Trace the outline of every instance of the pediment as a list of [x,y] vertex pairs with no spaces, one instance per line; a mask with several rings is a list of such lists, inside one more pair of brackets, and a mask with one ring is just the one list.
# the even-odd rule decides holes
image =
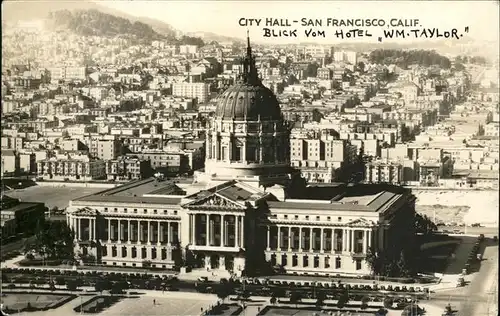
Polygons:
[[187,204],[184,206],[191,207],[189,206],[198,207],[210,207],[229,208],[233,208],[244,209],[245,205],[239,202],[230,200],[230,199],[223,197],[216,193],[214,193]]
[[375,225],[375,222],[368,220],[364,218],[360,218],[350,221],[348,224],[348,226],[353,227],[370,227]]
[[94,209],[88,208],[90,207],[84,207],[86,208],[82,208],[75,210],[77,211],[72,212],[73,215],[84,216],[94,216],[98,215],[98,211]]

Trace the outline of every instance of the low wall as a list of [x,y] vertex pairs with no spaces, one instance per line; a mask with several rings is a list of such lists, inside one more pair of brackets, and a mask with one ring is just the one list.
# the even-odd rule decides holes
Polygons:
[[493,191],[497,192],[498,190],[499,189],[491,188],[475,188],[465,187],[461,188],[459,187],[455,188],[443,187],[434,187],[414,186],[404,186],[405,188],[410,189],[413,191]]
[[104,188],[104,189],[117,187],[118,186],[122,184],[118,183],[98,183],[90,182],[92,183],[86,182],[61,182],[55,181],[51,182],[47,181],[41,181],[35,183],[39,186],[48,187],[80,187],[85,188],[83,187],[90,188]]

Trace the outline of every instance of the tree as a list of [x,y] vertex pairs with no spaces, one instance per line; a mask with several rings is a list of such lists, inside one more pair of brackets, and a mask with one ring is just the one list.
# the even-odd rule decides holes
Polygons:
[[421,234],[428,235],[433,233],[438,230],[437,229],[437,225],[426,215],[422,215],[417,213],[416,215],[415,213],[415,232]]
[[277,299],[275,295],[273,294],[270,300],[270,303],[273,305],[277,303]]
[[297,292],[295,291],[290,294],[290,303],[293,304],[297,305],[302,300],[302,296],[300,292]]
[[78,286],[76,281],[74,280],[68,280],[66,284],[67,289],[71,291],[73,291],[77,290]]
[[337,307],[341,309],[345,307],[349,301],[349,295],[347,291],[348,290],[344,290],[339,298],[337,302]]
[[95,285],[95,289],[97,292],[101,292],[101,295],[103,291],[109,291],[111,290],[113,285],[112,282],[107,279],[106,279],[97,280],[97,281]]
[[216,294],[218,298],[222,300],[223,304],[225,300],[228,296],[229,296],[230,292],[227,285],[221,285],[217,290]]
[[365,69],[365,63],[361,61],[359,63],[358,61],[357,67],[361,73],[363,73]]
[[364,296],[361,301],[361,309],[365,309],[369,307],[368,306],[369,298],[366,296]]
[[326,296],[323,291],[319,291],[317,294],[316,306],[319,310],[320,307],[324,305],[324,302],[326,298]]
[[379,254],[375,249],[376,248],[371,247],[367,252],[365,259],[371,270],[375,275],[379,275],[381,271],[381,260]]
[[36,230],[35,237],[32,241],[25,244],[25,254],[31,253],[35,253],[47,259],[72,259],[74,256],[74,232],[69,227],[65,221],[48,221],[39,224]]
[[112,294],[122,294],[124,290],[128,288],[128,284],[124,281],[119,281],[114,283],[113,282],[110,292]]
[[399,260],[398,261],[396,264],[397,265],[398,271],[399,276],[406,277],[408,277],[410,273],[409,269],[409,265],[407,261],[405,252],[403,251],[401,251]]
[[389,297],[385,297],[383,303],[384,307],[387,308],[392,308],[392,306],[394,302],[393,298]]
[[250,292],[246,289],[244,290],[238,295],[241,300],[248,300],[250,296]]

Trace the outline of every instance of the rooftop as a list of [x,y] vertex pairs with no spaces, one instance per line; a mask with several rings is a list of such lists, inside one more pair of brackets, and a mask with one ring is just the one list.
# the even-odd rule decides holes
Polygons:
[[[180,202],[180,197],[163,197],[166,195],[181,195],[185,193],[176,184],[171,181],[162,181],[155,178],[149,178],[143,180],[135,181],[110,189],[76,199],[75,201],[100,202],[120,202],[124,203],[128,202],[133,203],[173,204],[176,204]],[[150,196],[152,195],[158,195],[158,197]]]
[[243,183],[234,180],[213,187],[209,189],[203,190],[200,191],[187,197],[187,199],[191,199],[195,200],[202,199],[206,197],[215,193],[228,199],[233,201],[248,202],[252,202],[257,200],[265,196],[266,194],[257,189],[248,186]]
[[329,201],[325,200],[324,201],[304,200],[292,200],[281,202],[269,201],[268,204],[271,209],[293,209],[310,210],[333,211],[353,211],[376,212],[382,212],[400,198],[403,195],[387,191],[384,191],[377,194],[360,196],[341,196],[339,199],[335,198]]
[[309,186],[304,194],[307,198],[288,200],[284,202],[268,202],[271,209],[290,209],[313,210],[336,211],[382,212],[405,195],[412,191],[399,187],[385,184],[358,184],[354,185],[336,184],[330,186],[326,185],[320,186]]

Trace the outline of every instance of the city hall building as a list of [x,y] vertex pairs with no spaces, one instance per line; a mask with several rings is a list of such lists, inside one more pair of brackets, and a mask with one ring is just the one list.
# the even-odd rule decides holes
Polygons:
[[152,178],[133,182],[71,201],[67,213],[67,222],[75,231],[76,251],[85,254],[93,254],[99,262],[112,266],[140,267],[147,264],[161,269],[184,265],[209,271],[226,271],[239,275],[244,271],[260,271],[265,266],[282,266],[287,273],[331,275],[342,274],[367,274],[371,271],[365,259],[368,249],[382,249],[395,242],[405,240],[405,234],[412,234],[414,225],[415,199],[410,190],[393,186],[363,185],[307,186],[290,166],[290,128],[283,119],[276,96],[261,84],[249,44],[243,73],[239,82],[225,91],[218,99],[217,107],[206,133],[206,155],[205,170],[195,173],[194,179],[188,183]]

